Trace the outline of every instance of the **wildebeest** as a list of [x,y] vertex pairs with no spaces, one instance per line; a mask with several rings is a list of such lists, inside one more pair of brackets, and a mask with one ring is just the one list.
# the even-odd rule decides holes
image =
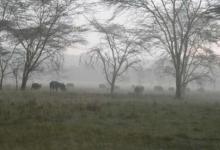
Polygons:
[[192,90],[190,88],[186,88],[185,91],[185,92],[189,92],[188,93]]
[[197,89],[197,93],[198,92],[202,93],[205,92],[205,89],[202,87],[201,87]]
[[72,83],[67,83],[66,86],[67,88],[72,89],[74,88],[74,84]]
[[154,89],[155,92],[163,92],[164,91],[163,87],[159,86],[155,86]]
[[66,87],[64,83],[61,83],[57,81],[51,81],[50,84],[50,90],[53,90],[58,91],[60,88],[61,91],[65,91],[66,89]]
[[190,91],[190,88],[184,88],[182,89],[184,94],[186,94],[190,93],[191,89]]
[[115,90],[119,90],[120,88],[120,86],[116,85],[115,86]]
[[174,92],[175,90],[175,88],[173,87],[169,87],[168,90],[170,92]]
[[37,83],[32,83],[31,88],[31,89],[36,90],[40,89],[42,86],[41,84]]
[[99,84],[99,88],[102,89],[107,89],[107,86],[104,84]]
[[137,95],[142,95],[144,91],[144,86],[134,86],[134,93]]

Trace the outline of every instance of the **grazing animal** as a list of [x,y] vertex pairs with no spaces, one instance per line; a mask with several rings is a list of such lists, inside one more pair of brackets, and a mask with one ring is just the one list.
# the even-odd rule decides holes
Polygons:
[[115,88],[115,90],[119,90],[120,88],[120,86],[116,85]]
[[107,86],[104,84],[99,84],[99,88],[102,89],[107,89]]
[[74,88],[74,84],[72,83],[67,83],[66,86],[67,88],[72,89]]
[[155,86],[154,89],[155,92],[163,92],[164,91],[163,87],[159,86]]
[[184,94],[186,94],[190,93],[191,89],[189,88],[184,88],[183,91]]
[[198,88],[197,91],[201,93],[205,92],[205,89],[202,87]]
[[185,91],[185,92],[189,92],[188,93],[192,90],[190,88],[186,88]]
[[66,89],[66,87],[64,83],[61,83],[57,81],[51,81],[50,84],[50,90],[52,91],[56,90],[54,91],[58,91],[60,88],[61,91],[65,91]]
[[144,91],[144,86],[134,86],[134,93],[137,95],[142,95]]
[[175,90],[175,88],[173,87],[169,87],[168,90],[170,92],[174,92]]
[[42,86],[41,84],[37,83],[32,83],[31,88],[31,89],[35,90],[39,90]]

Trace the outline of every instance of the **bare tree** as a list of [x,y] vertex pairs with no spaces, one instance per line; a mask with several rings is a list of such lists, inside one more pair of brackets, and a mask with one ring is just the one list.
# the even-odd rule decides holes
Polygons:
[[117,25],[113,24],[109,25],[105,25],[101,24],[94,20],[93,25],[96,30],[102,34],[102,38],[98,46],[94,48],[88,53],[90,57],[90,62],[95,63],[98,65],[101,64],[105,77],[105,78],[111,89],[110,90],[112,96],[114,93],[116,83],[118,79],[119,78],[124,75],[125,72],[129,69],[136,66],[141,61],[140,56],[141,52],[140,47],[140,43],[138,43],[137,36],[133,36],[122,26]]
[[21,75],[20,75],[22,71],[23,61],[19,56],[19,54],[18,56],[15,52],[15,57],[14,55],[10,63],[10,69],[12,76],[15,81],[15,89],[18,90],[19,88],[19,81],[21,77]]
[[215,53],[211,48],[211,43],[217,43],[220,36],[216,35],[219,33],[219,25],[213,21],[211,22],[210,18],[206,17],[207,10],[209,10],[210,4],[208,0],[160,0],[156,1],[152,0],[141,0],[137,1],[129,0],[105,0],[114,4],[118,4],[119,9],[124,8],[135,8],[142,16],[138,22],[138,27],[141,32],[147,36],[151,36],[152,40],[152,47],[155,49],[164,49],[165,51],[164,56],[168,58],[172,64],[173,68],[173,73],[175,77],[176,83],[176,98],[182,98],[182,93],[188,84],[189,83],[195,80],[205,78],[210,76],[213,70],[213,64],[215,64],[217,57]]
[[9,69],[11,61],[11,59],[12,59],[15,52],[15,47],[12,51],[6,50],[2,48],[1,47],[0,60],[0,90],[2,90],[3,86],[4,79],[10,74],[11,74],[11,71]]
[[22,49],[20,57],[23,58],[23,70],[21,88],[23,91],[26,87],[27,82],[31,74],[39,68],[43,64],[49,60],[56,60],[52,58],[61,56],[64,49],[71,44],[84,41],[80,35],[80,32],[86,31],[83,29],[75,26],[73,26],[71,21],[73,16],[77,15],[81,12],[80,8],[81,4],[76,0],[50,0],[46,1],[36,0],[28,0],[21,3],[22,7],[19,8],[20,12],[19,14],[14,14],[14,26],[9,29],[11,33],[15,36],[20,49]]
[[9,69],[10,63],[12,58],[13,58],[16,48],[16,47],[15,43],[12,42],[13,38],[9,33],[10,30],[9,30],[13,23],[12,22],[12,12],[17,12],[17,7],[13,5],[18,4],[18,1],[15,0],[11,1],[4,0],[0,0],[0,40],[0,90],[2,90],[3,86],[3,82],[6,77],[11,73]]

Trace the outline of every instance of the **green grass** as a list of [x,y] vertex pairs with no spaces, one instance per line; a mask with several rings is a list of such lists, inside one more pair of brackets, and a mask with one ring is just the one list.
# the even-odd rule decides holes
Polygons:
[[143,97],[121,96],[117,96],[113,99],[107,96],[91,94],[57,93],[51,95],[47,92],[9,92],[0,92],[0,150],[220,150],[220,100],[218,103],[218,97],[214,98],[201,98],[197,96],[193,96],[189,99],[179,101],[167,96],[147,96]]

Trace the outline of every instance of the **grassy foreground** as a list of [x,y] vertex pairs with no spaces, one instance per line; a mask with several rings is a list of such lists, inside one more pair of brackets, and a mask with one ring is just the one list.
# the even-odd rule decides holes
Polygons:
[[171,97],[148,96],[140,98],[135,97],[121,96],[112,99],[103,95],[88,94],[58,93],[51,95],[46,92],[0,92],[0,150],[220,150],[220,101],[206,99],[202,100],[198,98],[180,101],[172,99]]

